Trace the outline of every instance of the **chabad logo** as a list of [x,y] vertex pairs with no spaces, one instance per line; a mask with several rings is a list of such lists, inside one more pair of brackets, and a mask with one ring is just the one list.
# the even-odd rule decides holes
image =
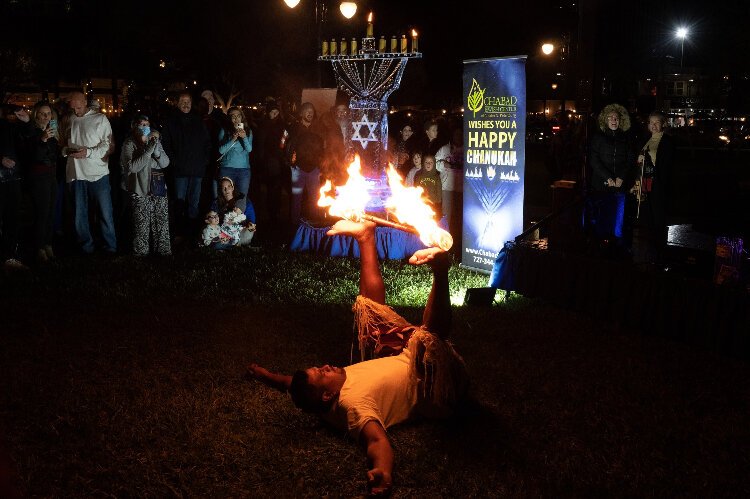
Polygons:
[[474,113],[474,117],[476,117],[476,113],[482,109],[484,100],[484,94],[487,88],[481,89],[476,79],[473,79],[473,82],[467,98],[467,105],[468,109]]

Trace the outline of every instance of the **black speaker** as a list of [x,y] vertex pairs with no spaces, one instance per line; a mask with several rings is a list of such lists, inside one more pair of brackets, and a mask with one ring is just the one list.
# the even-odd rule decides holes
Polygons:
[[493,304],[497,288],[485,287],[483,288],[467,288],[464,300],[464,305],[489,306]]

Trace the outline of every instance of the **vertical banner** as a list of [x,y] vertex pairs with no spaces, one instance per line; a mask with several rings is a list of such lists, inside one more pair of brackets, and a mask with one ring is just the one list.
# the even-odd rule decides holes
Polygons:
[[497,255],[506,241],[512,240],[523,231],[523,215],[525,159],[526,99],[525,56],[464,61],[463,89],[464,103],[464,174],[462,267],[490,274]]

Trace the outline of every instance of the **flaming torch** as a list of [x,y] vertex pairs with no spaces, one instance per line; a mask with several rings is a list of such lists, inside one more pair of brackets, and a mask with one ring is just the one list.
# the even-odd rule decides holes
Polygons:
[[368,214],[365,211],[369,198],[368,187],[365,177],[362,176],[359,155],[354,160],[347,169],[349,177],[345,185],[336,187],[328,180],[320,190],[318,206],[327,207],[330,215],[358,222],[367,220],[379,225],[393,228],[418,235],[424,244],[431,247],[438,247],[446,251],[452,247],[453,241],[451,235],[439,226],[435,220],[435,213],[422,198],[423,191],[422,187],[405,187],[396,170],[390,165],[387,173],[392,194],[386,202],[386,207],[400,222],[396,222]]

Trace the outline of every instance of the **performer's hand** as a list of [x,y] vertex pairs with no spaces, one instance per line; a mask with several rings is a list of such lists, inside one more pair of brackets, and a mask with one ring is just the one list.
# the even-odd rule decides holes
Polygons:
[[370,221],[356,222],[344,219],[336,222],[327,233],[328,236],[341,235],[348,235],[357,239],[358,241],[368,237],[374,236],[375,227],[375,223]]
[[246,368],[247,376],[253,379],[262,379],[269,372],[264,368],[255,363],[250,363]]
[[433,269],[450,267],[451,261],[450,254],[440,248],[432,247],[434,248],[429,248],[417,250],[409,259],[409,263],[413,265],[418,265],[429,264]]
[[391,474],[380,468],[376,467],[368,471],[367,475],[368,479],[368,490],[371,495],[381,495],[383,496],[389,494],[392,486],[392,479]]

